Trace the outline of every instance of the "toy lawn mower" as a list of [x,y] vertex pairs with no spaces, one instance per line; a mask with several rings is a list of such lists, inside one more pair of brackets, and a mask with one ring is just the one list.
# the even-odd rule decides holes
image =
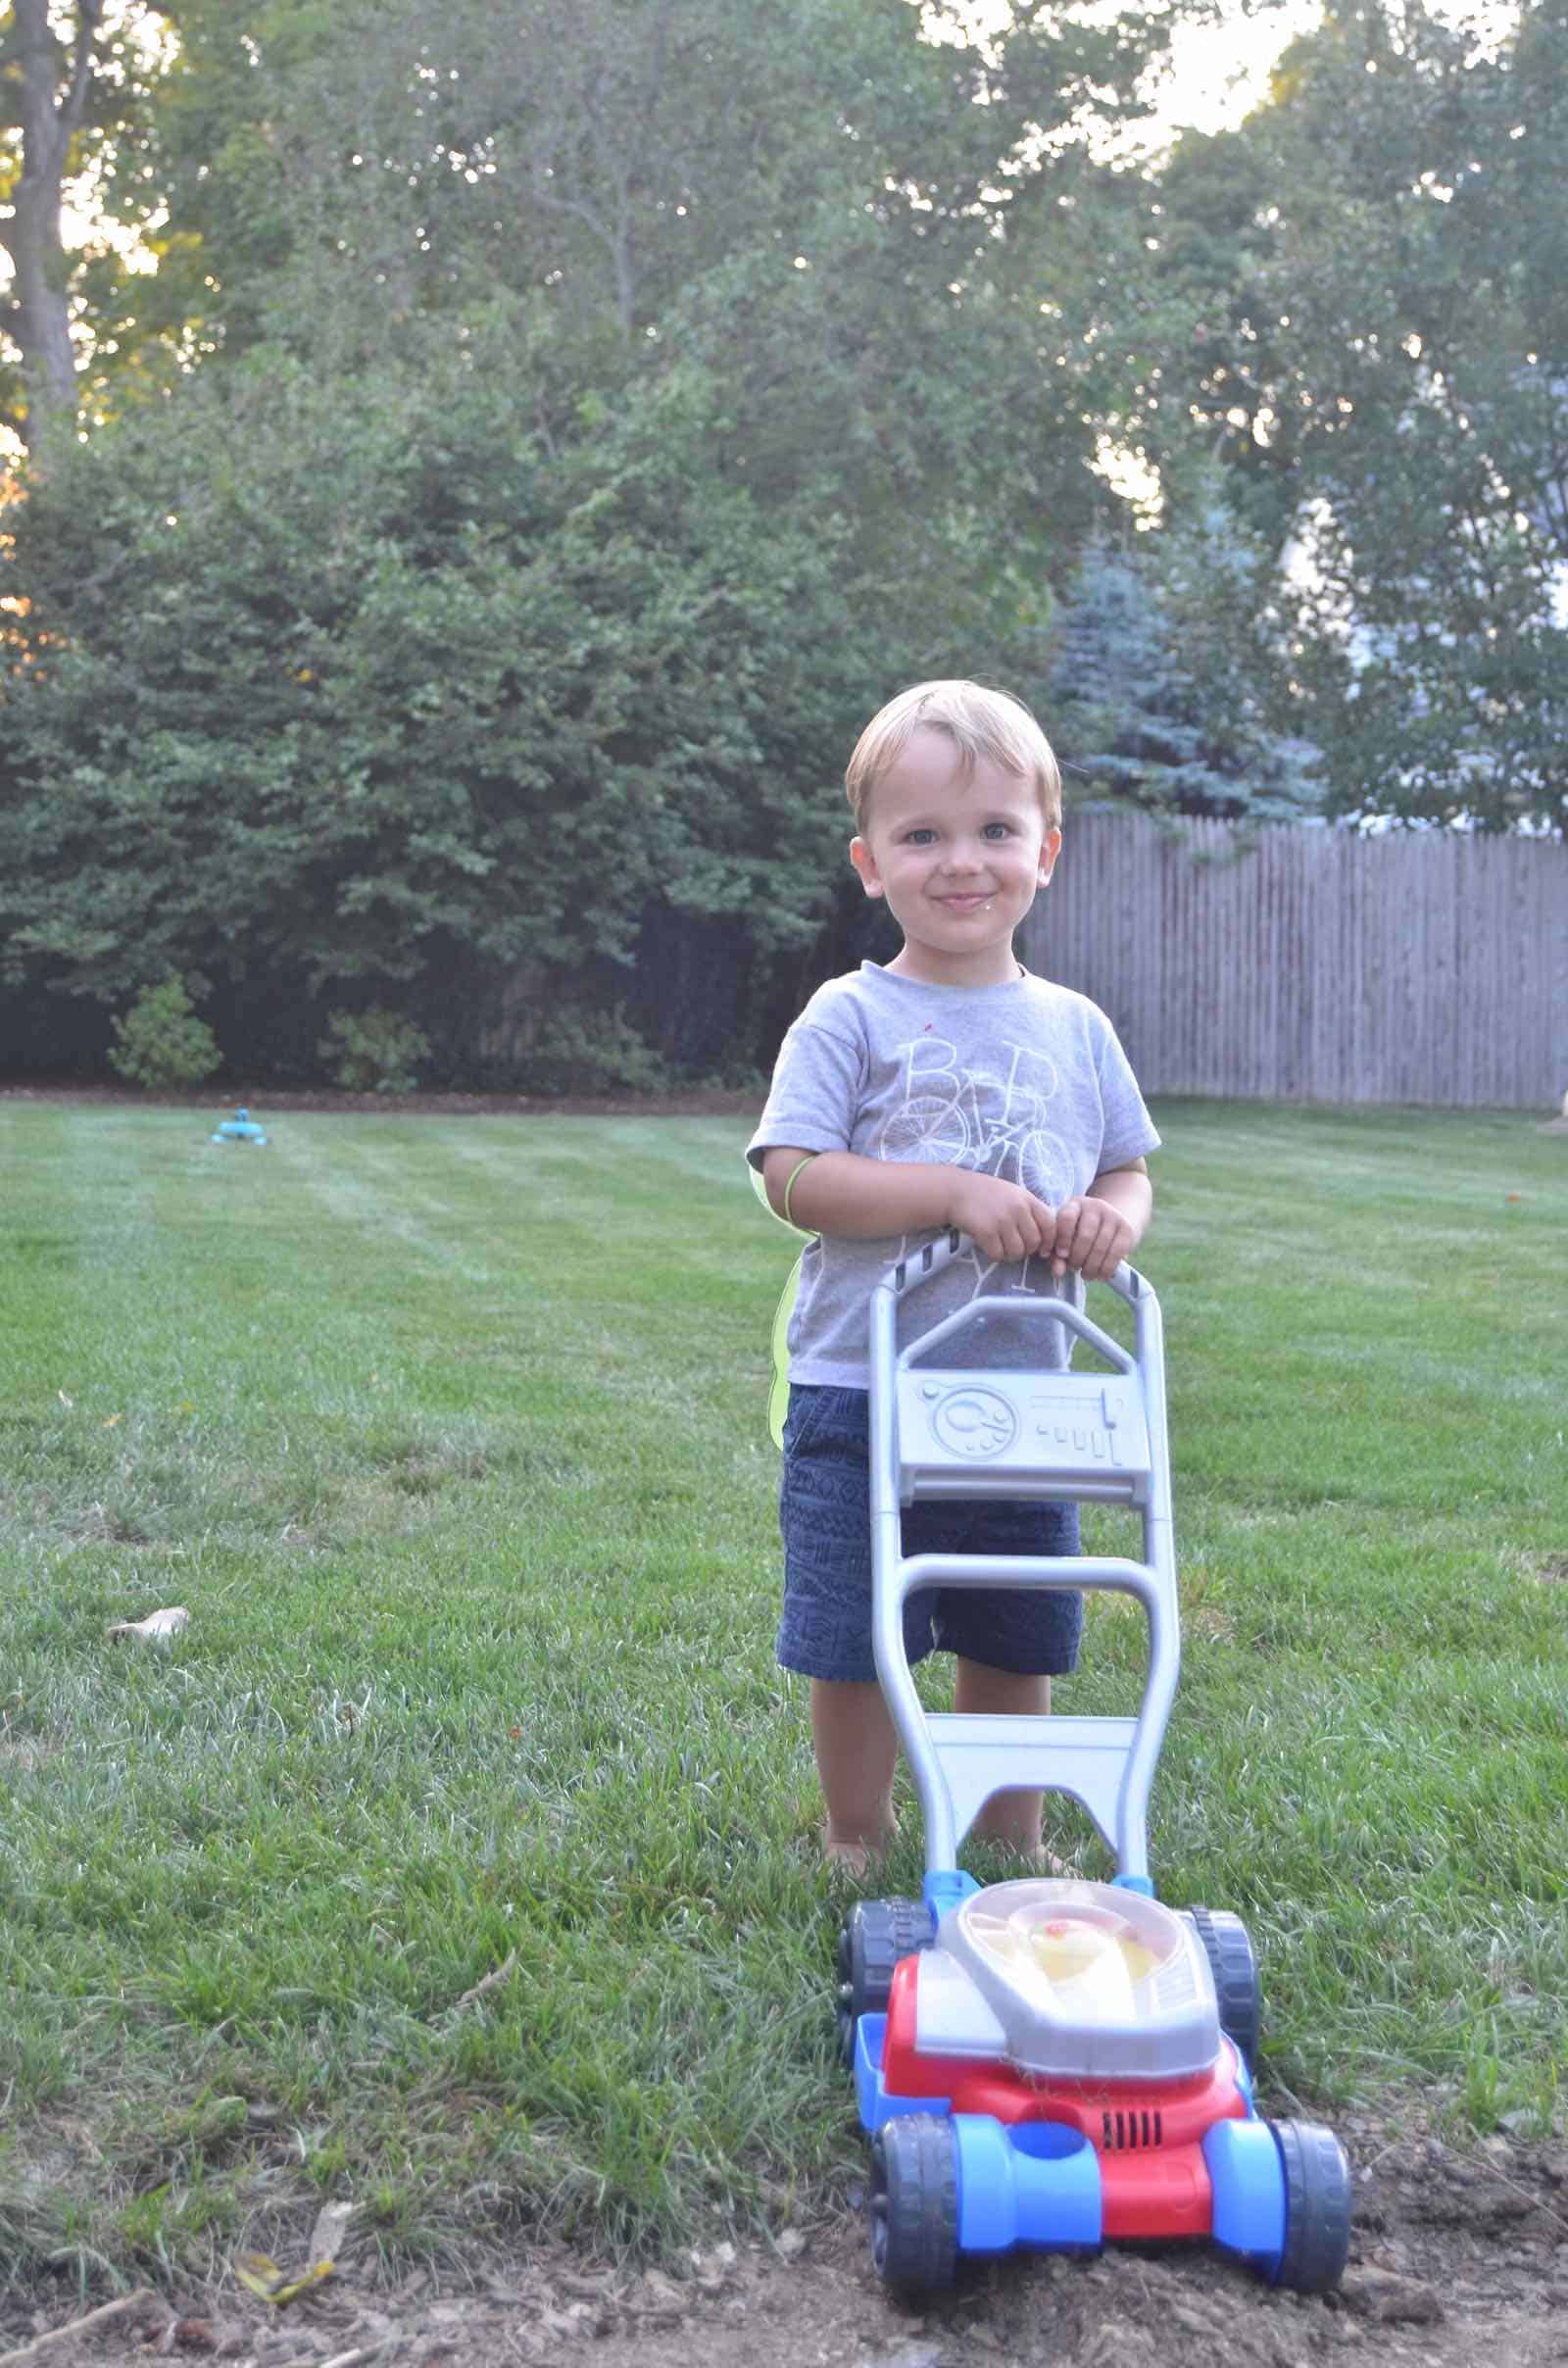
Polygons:
[[[1337,2137],[1317,2124],[1258,2117],[1251,2089],[1261,2004],[1256,1958],[1242,1921],[1224,1912],[1162,1906],[1149,1878],[1146,1811],[1180,1664],[1159,1305],[1145,1278],[1123,1264],[1110,1285],[1134,1311],[1131,1354],[1067,1300],[1027,1293],[983,1294],[897,1350],[898,1306],[960,1249],[956,1232],[895,1266],[872,1294],[870,1369],[874,1635],[878,1675],[919,1793],[926,1836],[924,1898],[859,1903],[840,1940],[840,2036],[873,2149],[869,2211],[874,2264],[889,2286],[913,2294],[949,2286],[960,2258],[1028,2247],[1087,2251],[1114,2240],[1210,2239],[1285,2288],[1319,2294],[1339,2284],[1349,2246],[1349,2171]],[[913,1588],[1104,1588],[1132,1594],[1148,1612],[1151,1664],[1137,1717],[927,1715],[904,1653],[902,1606]],[[1142,1515],[1144,1558],[903,1555],[900,1506],[938,1498],[1022,1498],[1136,1506]],[[1113,1883],[1034,1877],[981,1889],[956,1862],[961,1838],[992,1794],[1024,1787],[1065,1792],[1082,1803],[1117,1860]],[[1108,1371],[966,1369],[964,1339],[999,1315],[1064,1330],[1099,1354]]]

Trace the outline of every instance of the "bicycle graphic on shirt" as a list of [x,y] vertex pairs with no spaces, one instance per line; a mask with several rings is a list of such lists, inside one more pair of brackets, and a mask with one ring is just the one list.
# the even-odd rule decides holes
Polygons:
[[[928,1035],[906,1048],[906,1098],[886,1120],[876,1147],[879,1158],[902,1162],[963,1166],[1018,1183],[1054,1209],[1073,1193],[1073,1168],[1066,1145],[1043,1120],[1059,1084],[1054,1063],[1026,1048],[1014,1048],[1011,1074],[1005,1079],[956,1067],[956,1048]],[[977,1249],[971,1253],[977,1292],[997,1267]],[[1028,1289],[1026,1260],[1015,1288]]]

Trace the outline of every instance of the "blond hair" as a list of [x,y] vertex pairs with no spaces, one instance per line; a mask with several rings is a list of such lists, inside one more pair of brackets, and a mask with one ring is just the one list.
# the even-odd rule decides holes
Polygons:
[[902,692],[884,706],[863,729],[846,770],[846,792],[858,829],[863,829],[873,786],[899,759],[917,728],[940,731],[955,743],[965,779],[982,759],[1033,783],[1048,829],[1059,829],[1061,809],[1060,773],[1057,762],[1037,720],[1023,704],[1006,693],[962,678],[921,682]]

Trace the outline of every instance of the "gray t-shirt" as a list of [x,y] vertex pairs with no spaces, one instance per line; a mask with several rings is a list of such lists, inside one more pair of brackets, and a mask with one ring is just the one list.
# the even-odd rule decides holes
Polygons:
[[[970,988],[927,984],[867,963],[818,989],[783,1040],[764,1110],[746,1156],[755,1168],[779,1146],[984,1170],[1021,1184],[1054,1208],[1084,1191],[1103,1169],[1128,1164],[1160,1143],[1109,1019],[1083,995],[1025,973],[998,987]],[[822,1238],[807,1249],[789,1339],[791,1381],[866,1388],[869,1294],[889,1266],[935,1234],[868,1239]],[[980,1293],[1057,1292],[1047,1259],[995,1264],[972,1247],[901,1304],[900,1346]],[[1016,1363],[1056,1368],[1067,1361],[1061,1326],[1018,1325],[988,1317],[953,1344],[965,1366]]]

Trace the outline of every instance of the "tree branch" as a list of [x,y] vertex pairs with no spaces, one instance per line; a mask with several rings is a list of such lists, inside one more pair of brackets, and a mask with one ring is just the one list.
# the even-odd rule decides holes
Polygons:
[[81,121],[91,80],[94,54],[101,18],[102,0],[77,0],[77,36],[70,82],[57,111],[57,120],[60,124],[64,155]]

